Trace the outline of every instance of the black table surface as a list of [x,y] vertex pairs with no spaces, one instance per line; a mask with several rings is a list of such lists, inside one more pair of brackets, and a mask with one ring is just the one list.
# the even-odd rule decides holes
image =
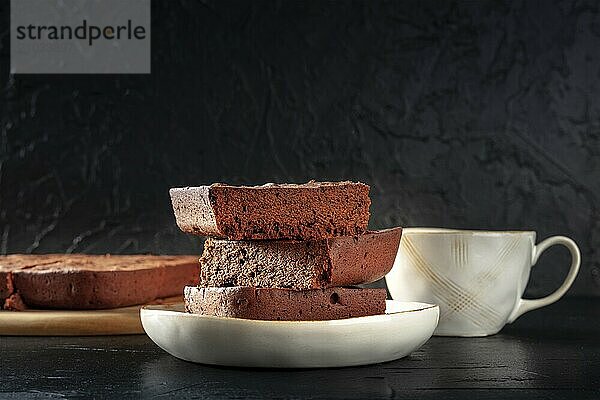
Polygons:
[[370,366],[328,369],[284,370],[237,369],[193,364],[179,360],[164,352],[143,335],[92,337],[0,337],[0,399],[43,398],[182,398],[367,398],[397,398],[442,399],[471,397],[476,399],[505,398],[549,399],[559,398],[600,399],[600,299],[586,298],[566,298],[551,306],[528,313],[496,335],[484,338],[457,338],[435,337],[410,356],[400,360]]

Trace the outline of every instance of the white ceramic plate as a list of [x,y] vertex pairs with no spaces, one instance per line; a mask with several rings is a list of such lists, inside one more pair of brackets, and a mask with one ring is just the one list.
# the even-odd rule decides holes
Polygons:
[[175,357],[193,362],[226,366],[248,367],[291,368],[336,367],[363,365],[394,360],[408,355],[421,346],[430,338],[438,323],[439,313],[438,306],[423,303],[388,301],[386,314],[348,319],[323,321],[262,321],[197,315],[183,312],[182,308],[165,305],[144,306],[141,310],[141,319],[144,330],[157,345]]

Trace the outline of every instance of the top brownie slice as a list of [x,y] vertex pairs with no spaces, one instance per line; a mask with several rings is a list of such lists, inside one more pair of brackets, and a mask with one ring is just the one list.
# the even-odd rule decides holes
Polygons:
[[240,240],[283,239],[310,240],[362,234],[366,231],[369,218],[369,186],[362,183],[346,182],[311,182],[303,184],[267,184],[255,187],[214,184],[209,186],[174,188],[170,190],[173,208],[177,223],[182,231],[198,235]]

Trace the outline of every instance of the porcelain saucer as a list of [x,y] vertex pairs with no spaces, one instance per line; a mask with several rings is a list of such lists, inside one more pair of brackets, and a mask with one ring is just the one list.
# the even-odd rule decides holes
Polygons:
[[181,305],[151,305],[143,307],[140,312],[143,329],[157,345],[175,357],[192,362],[225,366],[279,368],[303,368],[355,366],[389,361],[407,356],[425,343],[432,335],[438,323],[439,307],[431,304],[388,300],[386,306],[386,314],[348,319],[320,321],[265,321],[206,316],[185,313]]

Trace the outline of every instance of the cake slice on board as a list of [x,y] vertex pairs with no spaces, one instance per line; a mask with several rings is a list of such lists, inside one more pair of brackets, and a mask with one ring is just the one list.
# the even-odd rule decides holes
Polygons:
[[62,309],[104,309],[143,304],[159,298],[181,295],[184,286],[197,283],[199,272],[198,258],[194,256],[115,255],[50,254],[46,255],[16,255],[0,256],[0,303],[4,309],[20,310],[25,307]]

